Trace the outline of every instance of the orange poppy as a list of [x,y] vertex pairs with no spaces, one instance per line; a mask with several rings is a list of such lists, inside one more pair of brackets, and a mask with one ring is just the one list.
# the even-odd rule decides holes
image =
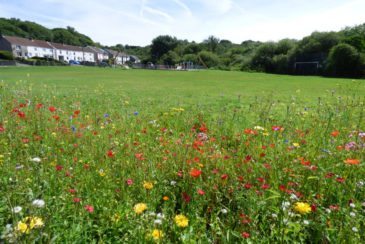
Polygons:
[[344,160],[345,163],[351,165],[356,165],[360,164],[360,160],[358,159],[348,159]]

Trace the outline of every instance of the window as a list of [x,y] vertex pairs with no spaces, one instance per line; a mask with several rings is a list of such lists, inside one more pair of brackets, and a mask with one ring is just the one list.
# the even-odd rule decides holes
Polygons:
[[16,50],[20,50],[21,48],[20,44],[19,46],[18,44],[16,47]]
[[32,53],[29,53],[30,58],[32,55]]
[[47,51],[44,47],[43,50],[43,51]]
[[34,50],[37,51],[37,48],[35,46]]

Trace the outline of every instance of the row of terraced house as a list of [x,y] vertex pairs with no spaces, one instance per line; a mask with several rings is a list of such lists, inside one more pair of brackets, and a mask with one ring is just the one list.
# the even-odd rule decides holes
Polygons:
[[49,58],[63,62],[69,62],[73,61],[84,62],[99,63],[107,60],[111,58],[115,59],[115,64],[123,64],[130,60],[136,63],[140,62],[138,58],[127,54],[108,49],[102,49],[97,47],[89,46],[83,47],[63,44],[39,40],[30,39],[11,36],[0,36],[0,50],[10,51],[15,58],[22,58],[27,59],[35,57]]

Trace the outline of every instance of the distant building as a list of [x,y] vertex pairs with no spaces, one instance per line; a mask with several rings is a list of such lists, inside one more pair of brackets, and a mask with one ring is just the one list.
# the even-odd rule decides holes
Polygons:
[[85,51],[88,51],[94,53],[94,58],[97,63],[99,63],[103,61],[105,61],[109,59],[109,53],[106,51],[100,48],[92,46],[87,46],[85,49]]
[[91,62],[95,62],[94,53],[91,51],[86,49],[86,47],[82,47],[63,44],[55,43],[51,42],[50,44],[54,49],[54,59],[61,61],[65,61],[68,62],[72,60],[72,61],[76,61],[83,62],[81,61]]
[[115,59],[115,64],[120,65],[124,64],[128,61],[130,60],[130,56],[122,52],[120,52],[113,50],[109,49],[105,49],[106,52],[108,52],[110,60],[111,59]]
[[34,57],[53,58],[54,56],[54,49],[49,43],[45,41],[29,39],[17,37],[7,36],[0,36],[0,50],[6,50],[12,52],[14,57],[25,58],[25,59]]
[[139,63],[140,61],[138,57],[129,55],[122,52],[118,52],[110,49],[103,49],[91,46],[83,47],[50,42],[10,36],[4,36],[0,35],[0,50],[6,50],[12,53],[15,58],[22,58],[26,59],[35,57],[50,58],[63,62],[68,62],[73,61],[99,63],[111,59],[115,59],[115,64],[122,65],[129,61],[135,63]]

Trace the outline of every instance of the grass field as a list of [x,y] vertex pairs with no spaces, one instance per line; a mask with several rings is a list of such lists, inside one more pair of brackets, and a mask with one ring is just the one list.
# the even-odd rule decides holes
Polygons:
[[135,243],[196,243],[269,243],[273,242],[300,243],[365,243],[365,113],[365,80],[300,77],[237,72],[207,71],[184,72],[110,69],[78,67],[31,67],[27,68],[0,68],[0,222],[1,242],[112,243],[120,242]]

